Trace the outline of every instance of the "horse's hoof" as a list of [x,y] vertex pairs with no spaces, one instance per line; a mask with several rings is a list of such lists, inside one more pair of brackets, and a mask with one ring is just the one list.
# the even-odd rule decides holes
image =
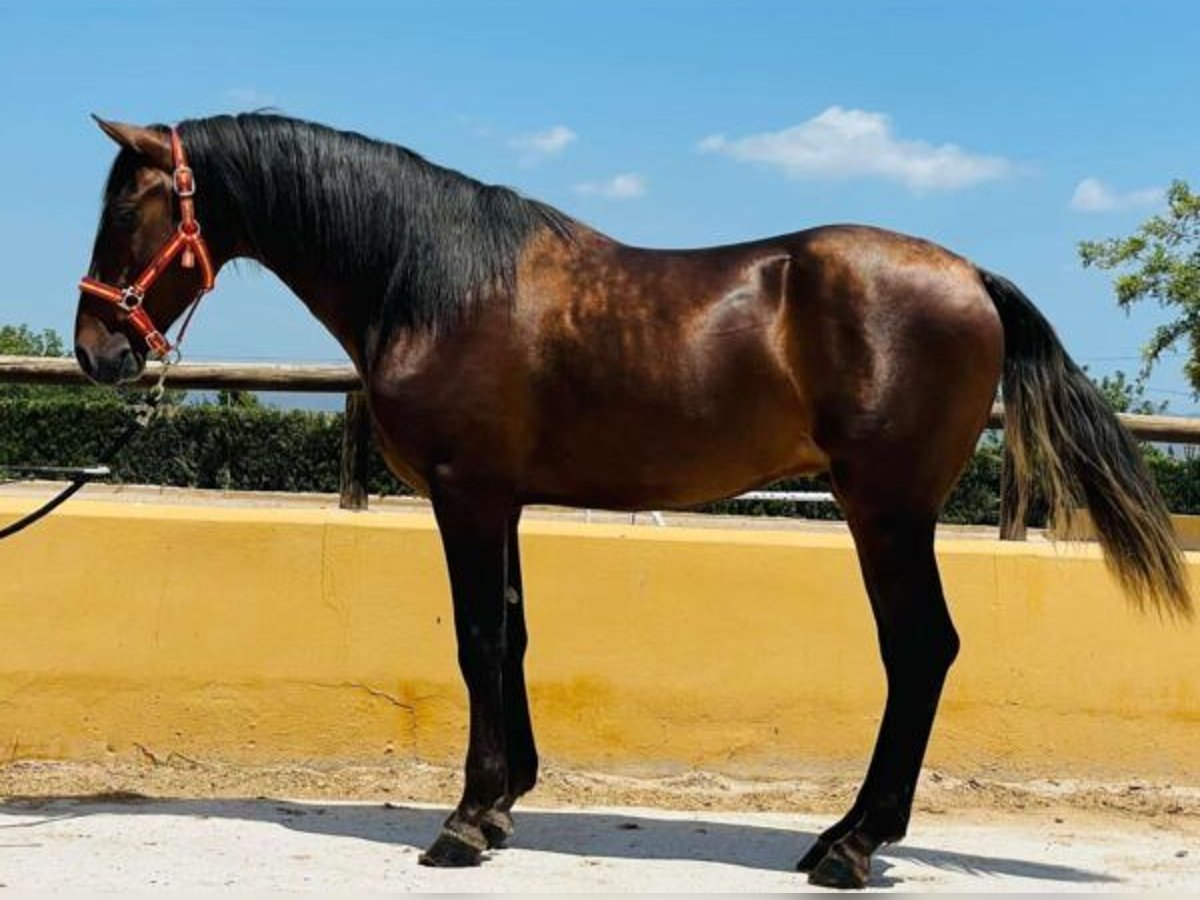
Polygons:
[[514,832],[513,818],[507,811],[492,809],[484,814],[480,823],[480,828],[486,840],[488,849],[499,849],[504,848]]
[[810,884],[824,887],[842,889],[862,889],[866,887],[869,875],[870,857],[848,848],[842,841],[833,844],[811,871],[808,878]]
[[424,866],[455,868],[479,866],[482,860],[482,853],[489,846],[481,829],[461,825],[452,830],[444,828],[430,848],[419,856],[418,863]]
[[796,865],[796,871],[803,873],[810,873],[815,869],[828,852],[830,848],[830,844],[818,838]]

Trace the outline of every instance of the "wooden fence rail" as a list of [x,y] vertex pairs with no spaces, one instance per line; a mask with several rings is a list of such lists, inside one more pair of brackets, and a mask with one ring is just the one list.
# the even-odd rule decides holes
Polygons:
[[[173,366],[169,378],[169,387],[208,390],[282,391],[316,393],[343,393],[360,390],[362,385],[356,370],[349,364],[233,363],[209,362],[185,362]],[[44,385],[86,385],[91,383],[74,360],[66,359],[0,355],[0,383],[14,383]],[[136,384],[141,387],[150,387],[155,383],[160,372],[160,364],[151,361]]]
[[[361,380],[350,364],[247,363],[191,362],[173,366],[168,381],[170,387],[199,390],[273,391],[346,394],[346,411],[341,464],[341,506],[351,509],[365,509],[368,450],[371,436]],[[90,383],[73,360],[66,359],[0,355],[0,383],[43,385],[85,385]],[[1139,440],[1200,446],[1200,418],[1172,416],[1120,414],[1119,419]],[[1000,525],[1002,538],[1019,540],[1024,538],[1024,523],[1011,521],[1011,503],[1007,499],[1009,482],[1007,454],[1005,472],[1002,478]],[[158,363],[149,363],[136,385],[144,388],[154,384],[160,371]],[[989,428],[1004,428],[1004,408],[999,402],[993,406],[989,420]]]

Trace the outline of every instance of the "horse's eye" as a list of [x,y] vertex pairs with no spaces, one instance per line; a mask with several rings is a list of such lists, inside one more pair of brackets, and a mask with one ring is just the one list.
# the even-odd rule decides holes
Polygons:
[[117,225],[123,227],[131,227],[137,222],[137,212],[136,208],[129,208],[118,208],[114,214],[114,220]]

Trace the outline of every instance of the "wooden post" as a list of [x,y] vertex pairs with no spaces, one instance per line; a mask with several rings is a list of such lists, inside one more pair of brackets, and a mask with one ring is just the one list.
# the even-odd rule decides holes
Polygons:
[[1017,505],[1017,495],[1014,477],[1014,465],[1011,452],[1006,440],[1002,458],[999,518],[1000,539],[1006,541],[1026,541],[1026,522],[1023,516],[1019,522],[1014,518]]
[[346,392],[340,474],[340,508],[359,511],[368,509],[369,454],[371,447],[371,433],[366,396],[362,391]]

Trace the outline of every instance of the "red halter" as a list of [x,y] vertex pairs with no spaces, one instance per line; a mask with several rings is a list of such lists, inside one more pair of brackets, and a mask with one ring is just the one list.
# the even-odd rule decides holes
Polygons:
[[179,198],[180,222],[176,231],[129,286],[122,288],[88,277],[80,281],[79,288],[83,292],[115,304],[154,355],[163,357],[172,349],[172,345],[157,328],[142,304],[146,293],[177,255],[183,268],[192,268],[199,260],[202,281],[177,339],[177,345],[197,304],[214,286],[215,272],[208,247],[201,235],[201,230],[194,211],[195,180],[177,131],[172,127],[170,134],[173,169],[172,178],[174,193]]

